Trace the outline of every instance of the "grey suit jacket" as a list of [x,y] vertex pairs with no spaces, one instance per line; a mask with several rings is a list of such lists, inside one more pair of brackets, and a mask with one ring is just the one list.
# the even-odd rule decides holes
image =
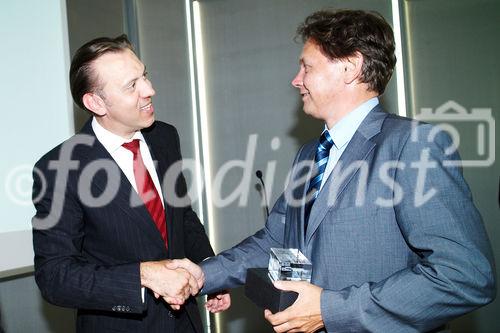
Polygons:
[[451,143],[449,136],[435,127],[386,113],[378,105],[367,116],[354,135],[312,207],[307,231],[304,235],[303,210],[312,161],[318,144],[317,140],[303,146],[296,156],[291,178],[286,190],[276,203],[263,229],[234,247],[202,263],[206,278],[204,293],[244,284],[247,267],[267,267],[269,247],[286,247],[299,248],[313,263],[312,283],[323,288],[321,299],[321,309],[326,332],[425,332],[436,328],[454,318],[492,301],[496,293],[492,251],[480,215],[473,203],[471,195],[460,168],[446,166],[446,160],[459,160],[458,154],[450,149]]

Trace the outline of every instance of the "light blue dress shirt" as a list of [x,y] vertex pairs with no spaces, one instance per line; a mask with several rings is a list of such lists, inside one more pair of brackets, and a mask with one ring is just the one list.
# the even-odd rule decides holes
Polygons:
[[357,129],[368,114],[375,106],[379,104],[379,101],[377,97],[373,97],[356,108],[345,116],[330,129],[327,128],[326,123],[324,131],[328,130],[334,144],[330,150],[327,164],[320,187],[320,192],[331,173]]

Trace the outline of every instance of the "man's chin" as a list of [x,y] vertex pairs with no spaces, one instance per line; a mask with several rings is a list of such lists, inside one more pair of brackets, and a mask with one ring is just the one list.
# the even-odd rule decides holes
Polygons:
[[142,129],[145,129],[150,127],[154,124],[155,120],[155,117],[154,116],[150,116],[152,117],[143,122],[142,127]]
[[315,119],[322,120],[322,118],[313,110],[307,109],[309,108],[304,107],[303,110],[303,111],[306,115],[311,117]]

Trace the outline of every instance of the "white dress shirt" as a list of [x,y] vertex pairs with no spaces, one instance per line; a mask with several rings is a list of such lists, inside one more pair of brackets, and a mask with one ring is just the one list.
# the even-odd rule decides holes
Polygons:
[[123,172],[137,193],[137,187],[133,167],[133,153],[129,150],[123,147],[122,144],[130,142],[135,139],[140,139],[140,151],[145,165],[153,181],[155,187],[161,199],[163,205],[164,207],[163,197],[160,182],[147,144],[144,139],[143,134],[139,131],[135,132],[132,138],[127,140],[109,131],[100,125],[94,116],[92,123],[92,128],[98,140],[110,154]]

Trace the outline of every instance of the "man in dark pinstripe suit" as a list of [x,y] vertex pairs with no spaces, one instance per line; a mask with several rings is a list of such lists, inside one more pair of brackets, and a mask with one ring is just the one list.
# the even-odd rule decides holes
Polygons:
[[[46,154],[35,164],[33,197],[36,213],[33,219],[33,240],[35,255],[35,278],[44,298],[51,303],[61,306],[77,308],[77,332],[203,332],[202,324],[194,297],[204,283],[204,275],[196,264],[213,253],[204,229],[190,205],[185,180],[181,172],[167,173],[169,168],[181,159],[179,139],[176,129],[172,126],[155,120],[152,97],[155,93],[144,66],[134,53],[125,35],[114,39],[104,38],[95,39],[82,46],[73,57],[70,72],[71,93],[76,104],[93,115],[80,132]],[[160,198],[163,219],[156,225],[142,195],[138,193],[135,175],[137,151],[133,154],[121,145],[134,141],[138,143],[139,153],[156,191],[156,199]],[[168,259],[185,258],[182,269]]]

